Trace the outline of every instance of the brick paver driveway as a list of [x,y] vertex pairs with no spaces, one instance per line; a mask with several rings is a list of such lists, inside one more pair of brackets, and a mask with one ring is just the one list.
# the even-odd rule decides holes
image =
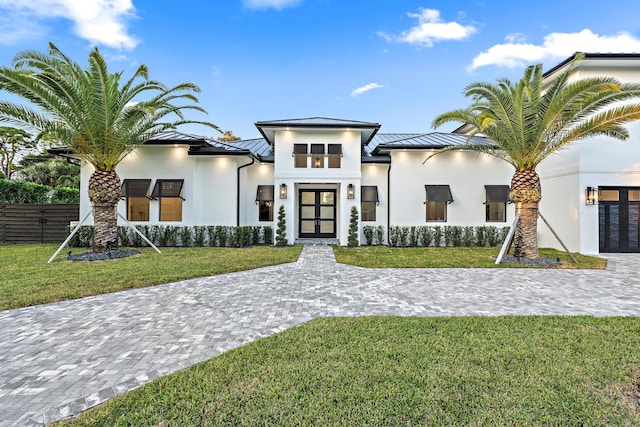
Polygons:
[[393,315],[414,316],[545,314],[640,315],[640,255],[609,255],[610,266],[606,271],[453,269],[367,269],[337,264],[329,247],[307,245],[296,263],[270,267],[28,308],[0,312],[0,425],[39,425],[71,415],[158,377],[211,357],[260,337],[267,336],[319,316]]

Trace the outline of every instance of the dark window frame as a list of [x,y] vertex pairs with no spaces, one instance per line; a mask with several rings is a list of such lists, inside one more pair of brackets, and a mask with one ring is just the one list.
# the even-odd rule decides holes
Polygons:
[[[425,185],[426,199],[424,203],[426,208],[425,211],[425,218],[426,222],[447,222],[448,214],[448,209],[447,205],[454,201],[449,185]],[[442,215],[438,215],[438,211],[442,211]],[[435,210],[437,212],[431,212]]]
[[[507,223],[507,218],[506,205],[511,202],[509,195],[510,190],[508,185],[485,185],[485,222],[500,223]],[[491,219],[492,207],[502,207],[496,211],[503,213],[502,214],[502,218]]]
[[258,221],[263,222],[273,222],[274,189],[274,185],[258,185],[257,188],[256,200],[256,204],[258,204]]
[[308,144],[304,144],[294,143],[293,146],[293,151],[292,155],[294,158],[294,168],[308,168],[308,161],[307,159],[309,155],[308,148]]
[[366,222],[373,222],[377,221],[377,206],[380,204],[379,199],[378,190],[377,186],[370,186],[361,186],[361,221]]
[[[182,197],[182,192],[184,185],[184,179],[157,179],[152,192],[151,198],[159,201],[159,222],[181,222],[183,217],[183,206],[182,201],[186,200]],[[163,219],[163,199],[180,199],[180,219]],[[177,189],[171,188],[163,188],[163,183],[174,183],[179,184]]]
[[[121,188],[121,197],[125,199],[126,203],[126,217],[128,221],[150,222],[150,201],[149,192],[151,181],[151,179],[124,179]],[[133,218],[133,202],[140,202],[144,199],[143,210],[138,212],[140,213],[139,218]]]

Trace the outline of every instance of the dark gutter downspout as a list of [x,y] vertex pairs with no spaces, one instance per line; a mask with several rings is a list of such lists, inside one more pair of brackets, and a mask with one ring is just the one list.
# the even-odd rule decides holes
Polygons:
[[387,242],[390,247],[389,232],[391,211],[390,194],[391,187],[390,184],[390,173],[392,165],[390,161],[387,176]]
[[241,202],[240,189],[240,170],[246,167],[253,165],[255,163],[255,159],[252,155],[251,158],[251,162],[247,164],[237,167],[237,226],[240,226],[240,206]]

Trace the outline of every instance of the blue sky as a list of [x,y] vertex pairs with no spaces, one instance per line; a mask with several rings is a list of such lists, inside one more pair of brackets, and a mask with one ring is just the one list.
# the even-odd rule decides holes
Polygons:
[[[383,132],[428,132],[436,114],[468,105],[461,93],[466,84],[476,81],[492,81],[500,77],[518,78],[527,64],[543,62],[547,70],[576,51],[599,52],[640,52],[640,2],[625,0],[590,1],[558,0],[519,1],[307,0],[219,0],[215,1],[135,0],[0,0],[0,63],[8,66],[16,52],[26,49],[45,50],[50,40],[78,62],[84,63],[91,48],[97,45],[108,60],[112,71],[124,70],[127,76],[141,63],[149,66],[151,77],[171,86],[187,80],[201,86],[200,103],[209,113],[206,119],[244,138],[257,137],[254,121],[319,116],[380,122]],[[191,125],[185,131],[213,135],[212,130]]]

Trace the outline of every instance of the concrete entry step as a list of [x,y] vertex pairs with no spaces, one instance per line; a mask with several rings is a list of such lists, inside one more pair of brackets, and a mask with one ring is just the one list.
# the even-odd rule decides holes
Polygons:
[[340,241],[335,238],[301,238],[295,240],[295,244],[310,245],[340,245]]

